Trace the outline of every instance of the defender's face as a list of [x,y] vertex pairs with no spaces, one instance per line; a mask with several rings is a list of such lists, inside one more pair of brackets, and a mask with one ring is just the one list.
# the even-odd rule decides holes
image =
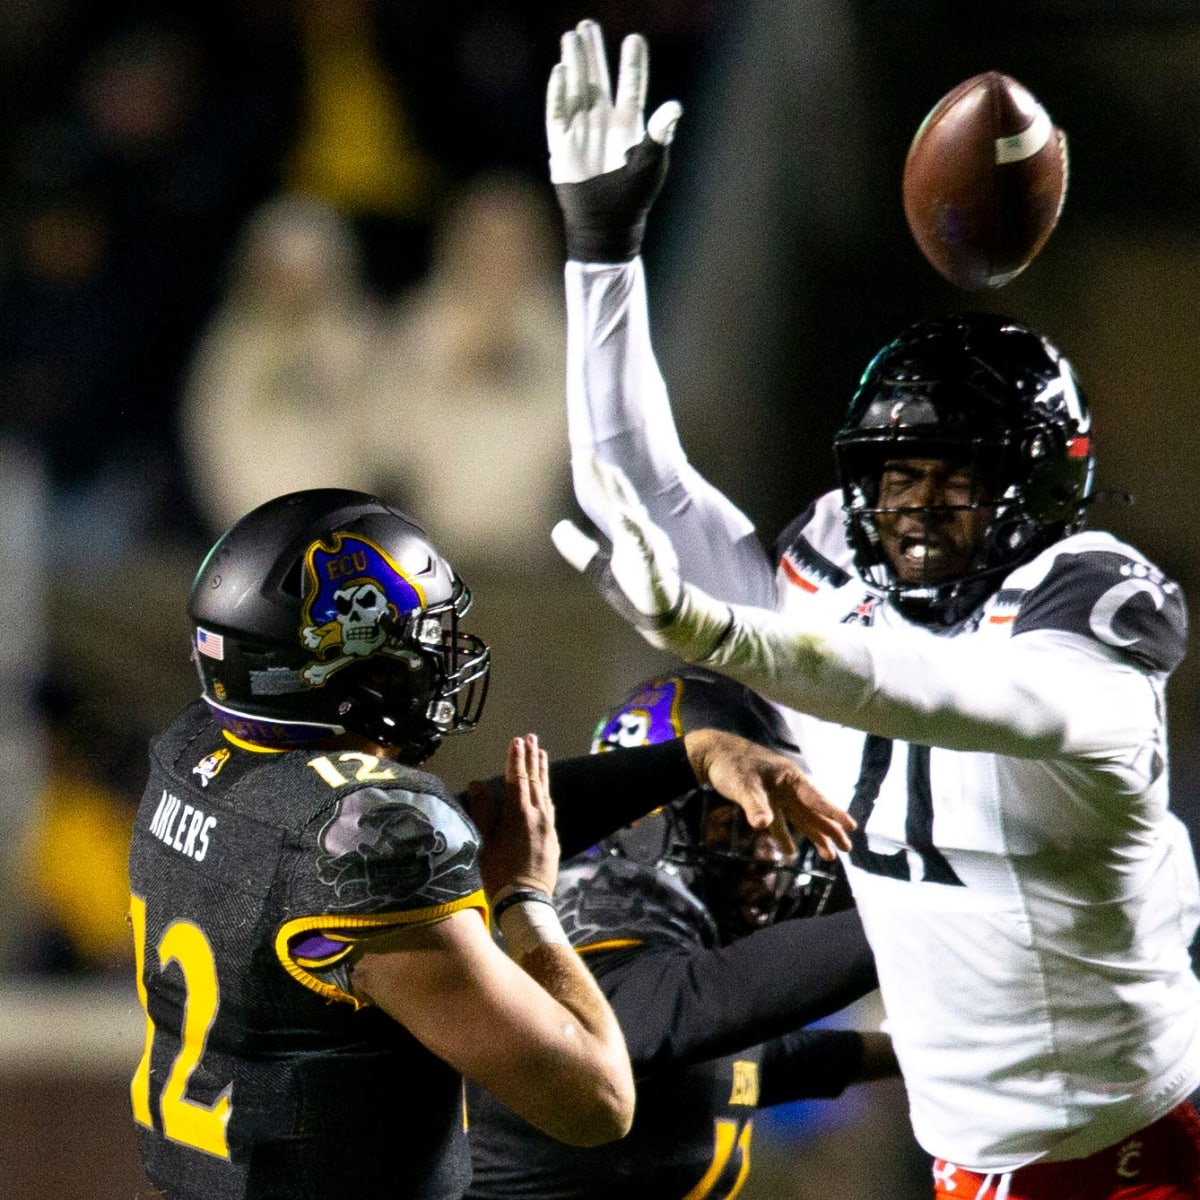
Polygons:
[[880,480],[875,521],[882,547],[897,580],[907,584],[938,584],[954,580],[973,568],[984,533],[995,511],[970,466],[941,459],[915,458],[886,461]]
[[776,827],[765,830],[754,830],[747,824],[740,808],[727,802],[711,806],[706,818],[703,833],[705,843],[710,852],[731,856],[724,866],[713,870],[713,877],[719,880],[724,906],[736,915],[742,933],[767,926],[774,919],[782,890],[791,882],[790,870],[797,858],[797,849],[790,837],[785,841]]

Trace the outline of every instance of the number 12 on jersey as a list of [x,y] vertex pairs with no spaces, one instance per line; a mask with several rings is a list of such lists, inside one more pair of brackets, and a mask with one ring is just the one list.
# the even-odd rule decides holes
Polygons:
[[[212,1105],[203,1105],[187,1098],[187,1086],[204,1053],[207,1038],[219,1008],[219,991],[214,956],[206,935],[195,923],[178,919],[166,928],[155,949],[160,972],[175,962],[182,971],[186,995],[180,1048],[171,1064],[159,1101],[162,1132],[167,1138],[217,1157],[229,1158],[226,1130],[230,1114],[232,1083],[223,1090]],[[146,1017],[146,1044],[130,1085],[134,1120],[144,1127],[153,1128],[150,1089],[151,1055],[156,1029],[149,1012],[147,992],[143,976],[146,959],[146,908],[144,899],[133,894],[129,905],[134,938],[137,992]]]

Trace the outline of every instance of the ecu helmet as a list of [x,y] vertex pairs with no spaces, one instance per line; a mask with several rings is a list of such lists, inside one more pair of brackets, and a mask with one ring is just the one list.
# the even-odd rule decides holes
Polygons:
[[[772,892],[755,897],[753,915],[748,914],[739,890],[741,881],[764,865],[748,844],[751,832],[740,809],[734,809],[734,819],[724,825],[720,841],[711,836],[710,816],[716,808],[729,808],[732,804],[708,787],[696,787],[602,844],[600,850],[659,866],[679,876],[710,912],[724,943],[736,939],[758,927],[787,917],[816,915],[831,910],[831,898],[837,885],[846,886],[837,864],[823,863],[811,842],[794,833],[796,856],[774,868]],[[794,756],[799,753],[779,712],[757,694],[737,682],[703,668],[688,666],[671,675],[644,680],[596,726],[591,747],[592,754],[621,747],[660,743],[699,728],[717,728]]]
[[[1043,335],[1008,318],[994,314],[976,313],[919,321],[879,351],[867,367],[833,442],[850,543],[860,572],[869,583],[888,593],[895,606],[912,620],[929,625],[954,625],[972,613],[1010,570],[1081,526],[1093,487],[1094,464],[1089,407],[1069,362]],[[883,553],[877,527],[879,484],[885,462],[904,458],[945,458],[970,467],[985,496],[980,503],[993,510],[971,568],[954,580],[926,584],[900,583]]]
[[188,609],[193,628],[193,654],[204,698],[218,723],[236,737],[279,745],[299,745],[350,732],[394,749],[414,766],[432,754],[444,736],[474,729],[483,709],[490,665],[487,645],[458,626],[470,606],[470,592],[413,519],[373,496],[349,490],[317,489],[288,494],[265,503],[234,524],[209,551],[192,585]]

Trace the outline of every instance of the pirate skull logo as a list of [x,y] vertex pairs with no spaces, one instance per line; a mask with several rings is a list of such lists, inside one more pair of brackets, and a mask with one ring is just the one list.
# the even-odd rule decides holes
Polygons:
[[378,584],[373,579],[338,589],[334,594],[337,611],[337,622],[341,630],[342,645],[346,653],[356,657],[366,657],[381,649],[387,638],[383,623],[391,608]]
[[340,533],[333,535],[330,543],[318,542],[310,546],[306,556],[307,578],[305,620],[299,631],[302,644],[316,655],[299,673],[306,685],[321,687],[331,675],[351,663],[382,654],[405,660],[417,667],[420,658],[404,644],[403,633],[409,618],[419,615],[424,606],[423,594],[406,574],[378,545],[366,538]]

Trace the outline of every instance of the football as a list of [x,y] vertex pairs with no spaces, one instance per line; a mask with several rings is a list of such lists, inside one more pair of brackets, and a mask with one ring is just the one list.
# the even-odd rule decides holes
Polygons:
[[922,254],[945,279],[966,292],[998,287],[1012,280],[1032,262],[1058,224],[1066,194],[1068,170],[1066,137],[1035,97],[1015,79],[994,70],[967,79],[942,98],[921,122],[908,151],[903,174],[903,205],[909,228]]

